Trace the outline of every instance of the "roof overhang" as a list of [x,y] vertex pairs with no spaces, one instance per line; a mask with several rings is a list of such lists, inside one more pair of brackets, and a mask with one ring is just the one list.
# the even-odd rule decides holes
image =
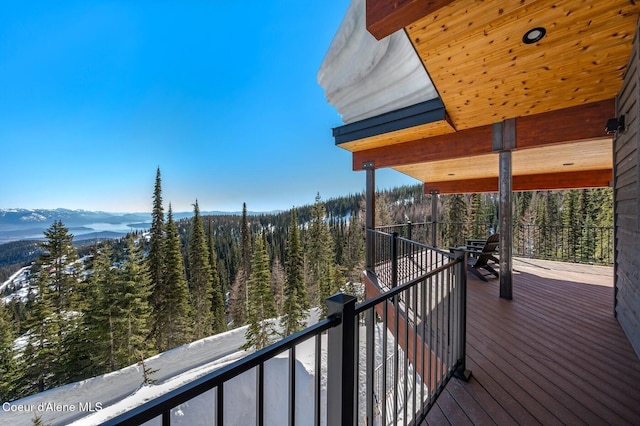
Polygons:
[[[407,35],[438,97],[356,120],[334,129],[336,145],[353,152],[353,170],[362,170],[362,163],[374,163],[376,168],[390,167],[424,182],[425,188],[446,192],[473,192],[497,189],[497,150],[492,145],[494,124],[512,120],[516,125],[516,141],[513,150],[514,190],[604,186],[610,184],[612,171],[612,137],[603,130],[607,119],[615,116],[615,101],[630,54],[640,6],[628,1],[589,2],[578,0],[567,0],[560,5],[548,0],[485,2],[470,0],[440,1],[397,1],[367,0],[366,26],[372,34],[383,40],[400,33]],[[536,26],[546,27],[546,37],[532,44],[523,43],[523,33]],[[377,93],[370,80],[366,83],[371,97]]]

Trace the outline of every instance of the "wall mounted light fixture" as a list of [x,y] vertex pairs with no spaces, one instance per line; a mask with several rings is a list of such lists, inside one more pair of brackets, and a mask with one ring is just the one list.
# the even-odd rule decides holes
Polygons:
[[605,128],[607,134],[624,132],[625,128],[625,118],[622,114],[620,117],[608,119]]

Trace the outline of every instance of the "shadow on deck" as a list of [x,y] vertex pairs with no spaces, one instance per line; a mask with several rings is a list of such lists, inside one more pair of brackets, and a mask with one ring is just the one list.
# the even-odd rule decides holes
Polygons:
[[514,258],[513,301],[499,299],[499,282],[496,278],[486,283],[468,274],[467,366],[474,374],[468,383],[452,379],[422,425],[590,424],[640,424],[640,360],[632,348],[613,314],[613,268]]

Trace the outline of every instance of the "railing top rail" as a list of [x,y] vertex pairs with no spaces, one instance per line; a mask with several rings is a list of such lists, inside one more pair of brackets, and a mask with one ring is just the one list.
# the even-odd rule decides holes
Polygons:
[[413,222],[409,221],[407,222],[401,223],[388,225],[384,225],[376,226],[376,229],[385,229],[405,226],[409,223],[413,226],[427,225],[432,223],[430,222]]
[[455,258],[455,255],[447,251],[445,251],[441,249],[435,248],[424,243],[419,242],[402,237],[398,236],[397,238],[399,241],[403,241],[410,244],[428,249],[449,258]]
[[339,316],[330,316],[303,330],[289,336],[275,343],[230,364],[205,375],[149,401],[133,409],[106,421],[101,425],[116,425],[124,423],[131,424],[139,424],[152,419],[165,412],[167,406],[175,407],[203,393],[208,391],[233,378],[262,364],[289,349],[306,340],[340,324],[343,319]]
[[[449,252],[430,246],[424,243],[418,242],[417,241],[398,236],[397,239],[401,241],[425,248],[433,251],[442,255],[450,258],[454,258],[456,256]],[[375,234],[386,236],[390,236],[394,234],[386,232],[379,230],[384,227],[380,227],[375,229],[370,229],[369,231]],[[390,226],[385,226],[388,228],[395,226],[394,224]]]
[[362,302],[355,307],[355,313],[356,315],[363,312],[388,299],[395,296],[420,282],[438,274],[454,266],[455,264],[463,262],[464,256],[458,256],[460,257],[451,258],[449,262],[433,270],[394,288],[380,294],[372,298]]

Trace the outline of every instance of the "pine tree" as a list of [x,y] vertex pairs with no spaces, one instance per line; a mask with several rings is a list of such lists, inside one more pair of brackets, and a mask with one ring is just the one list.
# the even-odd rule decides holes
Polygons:
[[153,378],[152,375],[159,371],[158,369],[154,369],[148,366],[145,361],[143,354],[141,354],[140,359],[137,364],[139,366],[142,368],[142,372],[143,380],[142,385],[154,385],[158,380]]
[[[612,188],[602,188],[599,192],[599,199],[597,203],[600,208],[597,213],[596,220],[597,226],[604,228],[613,228],[613,192]],[[604,229],[600,229],[601,235],[597,240],[596,251],[598,261],[603,262],[612,261],[612,259],[608,257],[613,245],[613,233]]]
[[284,287],[286,276],[285,278],[285,273],[284,268],[278,256],[276,256],[273,262],[271,270],[271,287],[274,298],[275,306],[277,314],[280,315],[283,313],[283,307],[285,298]]
[[242,217],[241,222],[241,266],[249,275],[251,271],[251,260],[252,256],[251,249],[251,236],[248,224],[247,208],[246,203],[243,203]]
[[231,287],[229,306],[229,313],[234,327],[239,327],[245,324],[247,320],[247,302],[246,283],[248,279],[246,271],[241,267],[237,273],[234,281]]
[[562,208],[562,216],[563,226],[567,227],[568,239],[565,254],[571,259],[575,261],[577,258],[580,250],[581,228],[581,221],[579,205],[579,190],[569,190],[564,193]]
[[165,228],[164,213],[162,203],[161,178],[160,168],[157,168],[153,197],[152,218],[149,241],[149,250],[147,258],[147,266],[149,273],[150,286],[152,291],[151,300],[151,305],[155,315],[161,303],[163,296],[161,292],[162,288],[164,262],[165,232]]
[[212,227],[212,222],[209,220],[209,231],[207,237],[207,241],[209,257],[211,268],[212,297],[213,333],[219,333],[226,330],[226,317],[224,299],[223,295],[224,293],[217,265],[218,265],[217,256],[215,245],[214,233]]
[[318,193],[311,211],[311,220],[309,227],[306,254],[309,272],[309,283],[308,287],[313,291],[311,298],[312,304],[316,306],[320,306],[323,314],[326,314],[326,307],[324,300],[336,291],[335,284],[331,279],[332,270],[335,266],[335,251],[334,242],[327,224],[325,221],[326,215],[326,208]]
[[94,256],[93,273],[89,281],[89,295],[88,306],[85,313],[85,323],[92,342],[94,356],[93,363],[101,374],[116,370],[117,365],[116,354],[118,347],[118,324],[121,320],[120,309],[121,309],[120,290],[117,284],[117,271],[112,265],[112,250],[108,244],[104,244]]
[[344,250],[345,254],[345,265],[347,272],[349,283],[360,282],[364,268],[365,238],[363,222],[358,214],[352,214],[346,229],[345,246]]
[[251,272],[248,289],[249,291],[249,298],[248,321],[249,325],[245,334],[246,343],[241,347],[246,350],[252,347],[258,350],[267,346],[272,342],[272,338],[276,335],[275,326],[272,320],[276,315],[274,300],[271,288],[271,281],[269,265],[269,256],[262,237],[255,240],[256,241],[252,259]]
[[47,283],[53,290],[53,302],[56,313],[60,314],[62,312],[71,309],[77,309],[80,297],[80,286],[78,282],[78,270],[79,266],[77,263],[78,257],[77,252],[73,246],[73,236],[60,220],[56,220],[44,233],[46,240],[40,245],[46,253],[41,256],[40,261],[43,267],[48,271],[47,278]]
[[160,353],[191,341],[190,312],[188,302],[189,294],[185,277],[181,246],[177,226],[173,219],[171,207],[169,205],[166,227],[166,234],[163,253],[165,261],[162,280],[156,288],[156,293],[160,296],[157,301],[157,306],[154,314],[155,323],[156,347]]
[[209,261],[209,253],[207,245],[202,221],[197,200],[194,205],[194,216],[191,225],[191,232],[188,251],[189,275],[188,281],[190,293],[193,318],[193,334],[195,339],[201,339],[212,334],[213,319],[212,304],[212,299],[213,287],[211,267]]
[[456,246],[464,244],[464,225],[468,208],[466,198],[463,194],[451,194],[444,197],[443,208],[444,206],[444,220],[445,224],[442,228],[443,246]]
[[130,234],[126,240],[126,247],[124,268],[120,276],[120,287],[122,292],[121,303],[122,323],[123,327],[121,339],[120,362],[121,366],[131,365],[138,360],[140,354],[148,356],[154,352],[153,340],[149,339],[151,327],[150,328],[152,310],[149,301],[151,292],[149,276],[144,264],[144,260],[140,245],[136,243],[135,237]]
[[537,192],[535,199],[535,207],[534,223],[539,230],[534,242],[535,252],[535,256],[541,258],[549,258],[552,254],[552,234],[550,224],[549,225],[548,204],[549,194],[546,192]]
[[60,321],[53,301],[58,299],[49,286],[49,270],[41,269],[37,278],[38,295],[31,308],[28,324],[27,343],[22,356],[19,360],[19,369],[20,375],[18,379],[19,386],[18,395],[22,397],[51,388],[59,384],[55,378],[55,373],[58,367],[57,359],[60,347]]
[[246,204],[247,203],[243,203],[243,207],[240,230],[240,265],[231,289],[230,302],[230,313],[234,326],[241,326],[246,323],[248,316],[248,282],[251,272],[251,234],[249,229]]
[[291,222],[287,247],[287,254],[285,272],[285,287],[284,292],[285,298],[283,308],[283,315],[281,316],[280,323],[283,335],[287,336],[303,329],[306,317],[305,312],[308,306],[303,270],[303,256],[299,233],[296,209],[292,207],[291,212]]
[[473,193],[470,197],[469,210],[467,221],[467,237],[475,239],[483,238],[487,236],[486,226],[485,209],[481,194],[477,193]]
[[15,389],[15,376],[17,373],[17,366],[13,347],[14,339],[12,328],[8,312],[4,306],[0,306],[0,403],[6,402],[16,398]]

